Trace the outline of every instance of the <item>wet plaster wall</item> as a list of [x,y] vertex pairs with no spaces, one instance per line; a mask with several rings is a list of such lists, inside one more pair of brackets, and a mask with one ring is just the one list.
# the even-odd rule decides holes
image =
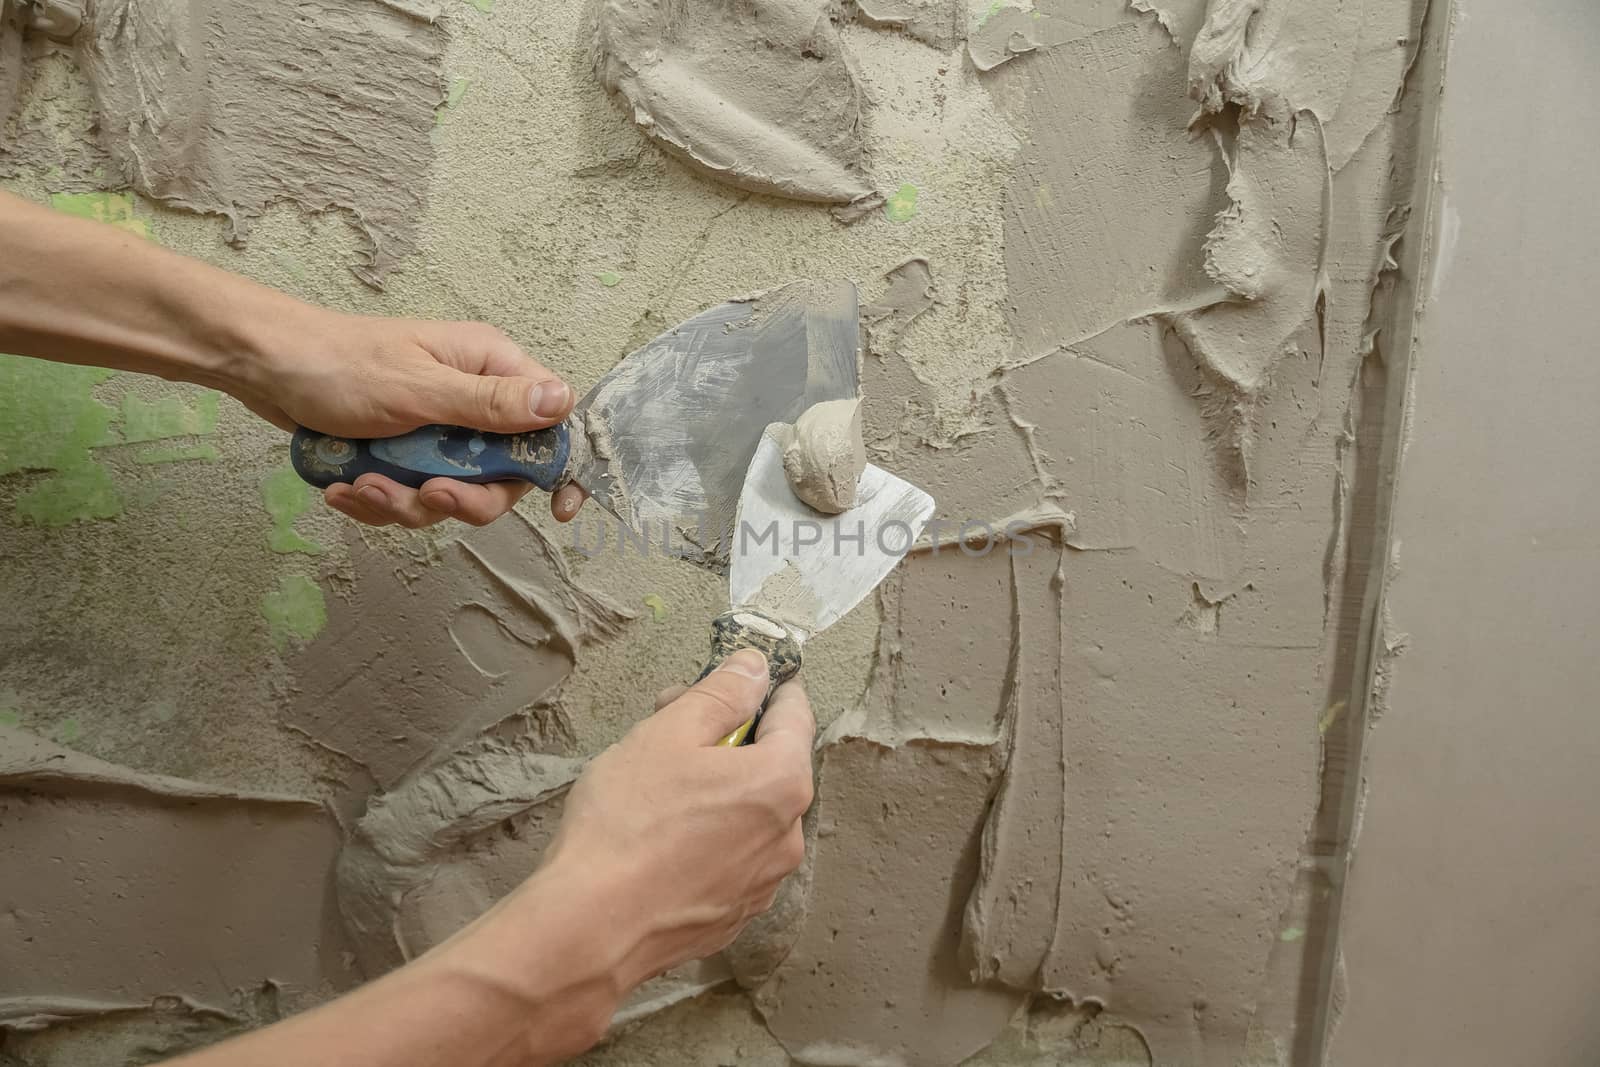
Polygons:
[[[1348,706],[1375,529],[1356,520],[1385,444],[1386,358],[1409,301],[1418,149],[1436,94],[1417,59],[1445,17],[1423,1],[1042,0],[1033,8],[938,0],[536,4],[358,0],[294,8],[160,1],[0,3],[0,170],[5,186],[349,311],[491,320],[584,390],[627,351],[712,303],[803,277],[852,279],[862,288],[864,433],[868,457],[934,493],[940,523],[876,596],[808,646],[806,676],[822,724],[810,858],[777,907],[721,960],[666,976],[641,992],[591,1063],[1280,1063],[1304,1040],[1308,932],[1327,888],[1314,876],[1326,735]],[[0,881],[0,1058],[23,1064],[142,1062],[302,1008],[427,949],[533,868],[581,763],[644,713],[655,690],[693,675],[723,588],[709,574],[618,549],[597,517],[560,531],[535,502],[490,528],[375,532],[331,514],[291,476],[283,436],[223,396],[160,381],[0,360],[0,718],[0,846],[49,878]],[[296,934],[275,940],[229,916],[231,884],[283,878],[254,921]]]

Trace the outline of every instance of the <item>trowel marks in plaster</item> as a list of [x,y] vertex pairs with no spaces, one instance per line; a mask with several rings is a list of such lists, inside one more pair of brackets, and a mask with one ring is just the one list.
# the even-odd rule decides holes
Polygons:
[[490,526],[473,530],[439,548],[436,560],[396,560],[366,546],[353,530],[349,538],[356,572],[352,585],[329,596],[327,627],[289,663],[298,690],[285,720],[315,739],[364,765],[385,790],[431,756],[440,757],[510,716],[536,708],[569,673],[583,642],[617,633],[631,613],[581,588],[555,546],[529,521],[513,512]]
[[950,49],[963,39],[965,32],[966,0],[851,0],[850,7],[858,21],[874,27],[897,30],[940,50]]
[[[1145,313],[1187,309],[1147,304],[1131,316],[1082,323],[1080,337],[1051,325],[1048,312],[1076,306],[1079,283],[1057,248],[1043,248],[1031,298],[1016,301],[1018,324],[1044,323],[1038,344],[1001,376],[1021,455],[1010,459],[980,443],[912,463],[942,499],[981,472],[1003,490],[1019,463],[1033,465],[1035,489],[1074,508],[1075,527],[1062,568],[1061,606],[1018,603],[1019,637],[1015,688],[996,704],[1008,713],[1005,777],[986,830],[983,874],[967,917],[966,944],[979,976],[1077,998],[1096,997],[1144,1031],[1158,1062],[1233,1064],[1242,1051],[1316,793],[1324,554],[1337,521],[1326,482],[1306,472],[1335,469],[1338,416],[1359,351],[1341,331],[1339,348],[1320,350],[1315,286],[1263,285],[1253,303],[1204,275],[1195,283],[1203,298],[1251,307],[1249,344],[1218,350],[1235,361],[1232,382]],[[1339,234],[1386,216],[1382,181],[1352,184],[1342,197],[1330,189],[1314,115],[1272,147],[1274,171],[1246,145],[1245,180],[1269,186],[1306,150],[1308,180],[1272,188],[1276,211],[1304,213],[1314,222],[1286,260],[1307,280],[1321,273],[1323,219]],[[1251,480],[1253,496],[1274,506],[1247,506],[1221,470],[1202,416],[1246,392],[1260,423]],[[997,88],[1022,87],[1059,52],[1093,51],[1130,31],[1117,26],[1074,42],[1014,58],[996,77]],[[1062,204],[1058,222],[1090,232],[1110,218],[1134,226],[1147,204],[1110,197]],[[1362,314],[1371,290],[1370,271],[1330,270],[1327,327]],[[878,670],[898,674],[909,635],[941,624],[887,614]],[[901,736],[948,733],[945,701],[915,703]],[[1137,259],[1108,271],[1107,294],[1136,289],[1151,266]],[[1182,54],[1166,45],[1145,55],[1177,93],[1170,67]],[[1094,111],[1039,110],[1027,119],[1034,127],[1065,114],[1092,128]],[[1059,679],[1052,688],[1050,641],[1061,641]],[[1141,92],[1136,78],[1118,92]]]
[[706,0],[605,0],[600,10],[596,40],[596,72],[603,86],[621,99],[635,122],[659,144],[713,178],[753,191],[801,200],[840,204],[866,200],[874,194],[862,172],[861,93],[831,16],[831,5],[823,0],[745,0],[739,4]]
[[1186,130],[1195,106],[1187,98],[1183,60],[1155,20],[1125,13],[1109,27],[1015,59],[992,75],[993,86],[1009,113],[1030,132],[1019,169],[1004,195],[1005,247],[1011,326],[1025,360],[1079,341],[1120,322],[1157,310],[1190,308],[1222,298],[1226,292],[1203,274],[1206,222],[1224,207],[1222,173],[1212,144]]
[[[1318,748],[1315,717],[1322,704],[1323,560],[1337,519],[1327,481],[1306,473],[1336,467],[1338,409],[1359,356],[1356,331],[1331,326],[1360,314],[1373,280],[1370,272],[1335,273],[1330,332],[1344,343],[1323,358],[1288,360],[1262,402],[1256,469],[1262,505],[1238,506],[1215,464],[1192,393],[1204,387],[1181,347],[1155,322],[1131,323],[1001,377],[1011,418],[1026,430],[1042,485],[1073,507],[1074,519],[1057,604],[1018,600],[1019,648],[1005,772],[984,839],[984,873],[967,915],[966,942],[977,975],[1081,1000],[1091,996],[1141,1029],[1160,1063],[1233,1064],[1244,1046],[1296,859],[1315,803]],[[1340,213],[1344,229],[1375,232],[1385,213],[1371,208],[1371,187],[1356,185]],[[1061,641],[1058,693],[1050,678],[1052,642]],[[1058,809],[1040,801],[1061,791]],[[1052,819],[1060,844],[1047,844]],[[1314,347],[1315,332],[1295,343]]]
[[48,1025],[53,1019],[148,1006],[158,997],[181,997],[213,1011],[227,1012],[237,991],[273,981],[295,996],[352,985],[354,977],[342,961],[346,945],[334,903],[332,873],[341,838],[333,816],[314,801],[250,793],[133,771],[68,750],[16,729],[0,726],[0,853],[11,876],[0,880],[0,961],[0,1028]]
[[582,761],[529,751],[523,746],[487,740],[408,779],[397,789],[373,800],[352,833],[338,865],[339,907],[349,927],[359,962],[371,978],[414,958],[462,928],[531,875],[560,820],[565,795],[583,767]]
[[1192,94],[1207,112],[1218,112],[1231,103],[1247,115],[1263,117],[1280,123],[1303,111],[1312,113],[1323,127],[1330,169],[1343,169],[1383,115],[1391,111],[1418,50],[1427,0],[1353,0],[1332,4],[1316,0],[1212,0],[1190,52],[1189,78]]
[[[1055,47],[1109,28],[1125,21],[1130,9],[1141,10],[1138,0],[1041,0],[1036,4],[1016,3],[997,0],[979,20],[967,43],[967,56],[978,71],[986,73],[1022,55]],[[1178,0],[1182,4],[1200,6],[1205,0]]]
[[[1207,114],[1235,108],[1239,127],[1235,138],[1217,137],[1217,146],[1229,168],[1228,208],[1219,214],[1206,243],[1206,273],[1230,294],[1228,301],[1170,318],[1199,363],[1250,402],[1261,393],[1276,362],[1290,350],[1289,340],[1325,294],[1333,174],[1344,167],[1394,103],[1417,50],[1425,1],[1368,0],[1332,5],[1299,0],[1213,0],[1190,51],[1189,88]],[[1248,433],[1240,441],[1248,457]]]
[[[338,898],[362,968],[370,979],[413,959],[450,937],[518,888],[537,869],[562,817],[566,794],[584,766],[582,761],[530,751],[525,744],[486,740],[411,778],[395,791],[375,800],[352,832],[338,862]],[[614,1023],[642,1017],[732,979],[731,971],[716,958],[678,968],[639,987],[617,1013]]]
[[[1248,640],[1225,643],[1177,623],[1190,605],[1191,593],[1162,568],[1125,554],[1072,553],[1064,570],[1064,616],[1036,605],[1021,623],[1024,632],[1008,766],[983,842],[984,879],[973,897],[965,934],[977,976],[1074,999],[1095,999],[1142,1031],[1158,1063],[1232,1066],[1242,1052],[1289,879],[1305,832],[1317,763],[1314,727],[1303,717],[1279,714],[1265,727],[1260,708],[1315,705],[1314,672],[1303,649],[1267,650]],[[1051,661],[1058,626],[1062,635],[1059,667]],[[1172,671],[1142,669],[1160,659],[1175,664]]]
[[1076,521],[1067,543],[1083,550],[1134,550],[1184,578],[1209,583],[1235,580],[1246,560],[1244,530],[1225,445],[1211,439],[1206,413],[1213,405],[1207,379],[1194,368],[1182,343],[1157,321],[1145,320],[1114,327],[1061,353],[1005,373],[999,387],[1014,418],[1026,424],[1045,495],[1070,503]]
[[100,140],[116,179],[147,195],[193,211],[227,216],[230,240],[242,242],[255,218],[271,203],[288,200],[314,211],[346,211],[367,242],[354,273],[376,287],[400,258],[414,251],[433,148],[430,133],[444,91],[439,70],[447,37],[422,5],[362,0],[309,0],[291,5],[238,0],[99,0],[77,40],[82,65],[92,88]]
[[[1166,27],[1193,25],[1193,11],[1184,5],[1136,5],[1150,17],[1123,12],[1117,22],[1079,36],[1061,4],[1042,4],[1026,49],[1012,38],[993,81],[1005,104],[1033,134],[1006,206],[1008,278],[1023,361],[1078,342],[1126,319],[1162,314],[1180,332],[1196,362],[1224,395],[1216,408],[1246,482],[1256,403],[1301,325],[1314,316],[1323,295],[1331,173],[1344,165],[1394,101],[1413,55],[1423,5],[1372,0],[1340,5],[1282,2],[1263,4],[1219,0],[1208,7],[1185,73],[1182,52],[1170,46]],[[1234,106],[1240,128],[1236,137],[1188,129],[1192,108],[1183,95],[1199,98],[1206,113]],[[1208,233],[1195,224],[1207,213],[1215,216]]]
[[867,338],[866,349],[874,355],[884,357],[898,349],[902,337],[913,321],[934,307],[937,301],[937,288],[930,261],[921,255],[907,259],[886,271],[882,278],[884,288],[876,299],[861,306],[860,317]]
[[[838,720],[820,747],[809,906],[792,910],[789,931],[768,930],[769,939],[788,952],[754,998],[772,1033],[802,1063],[954,1065],[990,1043],[1025,999],[1019,991],[973,984],[958,954],[962,909],[977,875],[979,837],[1000,763],[999,730],[1010,670],[1013,629],[1009,624],[972,625],[965,609],[1007,618],[1013,582],[1004,550],[976,559],[947,546],[942,552],[909,555],[882,589],[885,624],[867,706]],[[1041,544],[1039,560],[1053,570],[1055,553]]]

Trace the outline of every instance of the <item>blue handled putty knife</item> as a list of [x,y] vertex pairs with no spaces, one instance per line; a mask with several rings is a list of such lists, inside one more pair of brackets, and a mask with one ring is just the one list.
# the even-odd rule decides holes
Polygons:
[[724,302],[672,328],[624,358],[579,401],[565,424],[530,433],[503,435],[450,426],[427,426],[397,437],[365,440],[335,437],[302,428],[294,434],[290,455],[296,471],[310,484],[321,488],[374,471],[414,488],[440,475],[470,482],[524,480],[549,492],[573,481],[635,534],[674,545],[673,553],[719,573],[726,573],[739,495],[757,445],[770,422],[791,423],[812,404],[856,396],[859,376],[857,292],[850,282],[798,281],[747,299]]
[[[713,620],[711,658],[701,678],[740,648],[757,647],[768,657],[770,678],[768,694],[800,669],[802,644],[849,612],[886,577],[922,533],[936,506],[927,492],[869,463],[859,478],[856,506],[835,516],[817,512],[793,494],[784,468],[781,447],[771,435],[763,435],[757,446],[740,499],[729,574],[731,609]],[[766,701],[753,718],[721,741],[729,747],[752,743]]]

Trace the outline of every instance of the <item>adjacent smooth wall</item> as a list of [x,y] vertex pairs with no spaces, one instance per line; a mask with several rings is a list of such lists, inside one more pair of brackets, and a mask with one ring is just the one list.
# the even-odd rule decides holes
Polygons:
[[1600,174],[1600,10],[1587,0],[1542,0],[1514,5],[1466,1],[1457,5],[1445,84],[1433,210],[1435,239],[1413,355],[1406,442],[1392,518],[1392,550],[1380,643],[1397,654],[1377,673],[1383,709],[1369,731],[1357,837],[1340,934],[1348,999],[1334,1033],[1330,1062],[1340,1067],[1380,1064],[1591,1066],[1600,1057],[1600,663],[1594,648],[1600,625],[1600,369],[1590,317],[1600,265],[1596,174]]

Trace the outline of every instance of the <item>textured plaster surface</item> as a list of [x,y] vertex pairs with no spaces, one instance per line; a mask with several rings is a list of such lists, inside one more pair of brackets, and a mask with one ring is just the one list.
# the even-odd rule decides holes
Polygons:
[[[323,174],[282,173],[283,197],[246,168],[223,176],[248,193],[229,224],[120,190],[166,195],[118,162],[99,53],[34,28],[35,5],[5,0],[0,61],[27,59],[13,92],[0,76],[0,165],[8,189],[117,224],[319,302],[367,313],[488,319],[585,390],[623,354],[709,305],[801,278],[851,278],[862,288],[862,431],[868,459],[932,491],[941,525],[874,597],[807,646],[806,679],[823,726],[809,862],[776,911],[716,969],[671,977],[585,1063],[1225,1064],[1285,1062],[1296,1034],[1305,919],[1316,903],[1302,874],[1350,630],[1346,587],[1365,582],[1371,532],[1358,526],[1378,407],[1399,383],[1378,376],[1373,354],[1410,341],[1384,332],[1414,185],[1418,88],[1408,83],[1427,4],[1042,0],[1033,8],[911,0],[750,6],[822,19],[820,54],[758,48],[695,4],[370,5],[406,59],[407,167],[372,215],[361,184],[322,196]],[[0,497],[0,585],[0,724],[132,771],[299,798],[351,843],[320,862],[361,967],[372,974],[437,941],[532,867],[572,772],[649,708],[654,691],[694,675],[727,587],[671,559],[578,551],[535,502],[488,530],[357,531],[291,480],[284,437],[225,397],[165,383],[1,359]],[[0,1053],[27,1064],[135,1062],[274,1018],[317,995],[264,951],[225,977],[160,973],[159,1001],[105,1003],[70,987],[20,992],[89,998],[91,1011],[0,1039]],[[766,151],[740,160],[794,162],[769,86],[795,79],[796,55],[859,92],[859,126],[802,125],[810,147],[861,184],[818,196],[672,143],[656,118]],[[753,121],[707,125],[681,84],[608,74],[600,28],[656,9],[682,11],[678,75],[710,80]],[[70,793],[59,820],[132,819],[139,809]],[[151,830],[203,851],[201,830],[169,818]],[[231,56],[226,35],[205,37],[221,72]],[[221,798],[226,818],[248,818],[253,802]]]

